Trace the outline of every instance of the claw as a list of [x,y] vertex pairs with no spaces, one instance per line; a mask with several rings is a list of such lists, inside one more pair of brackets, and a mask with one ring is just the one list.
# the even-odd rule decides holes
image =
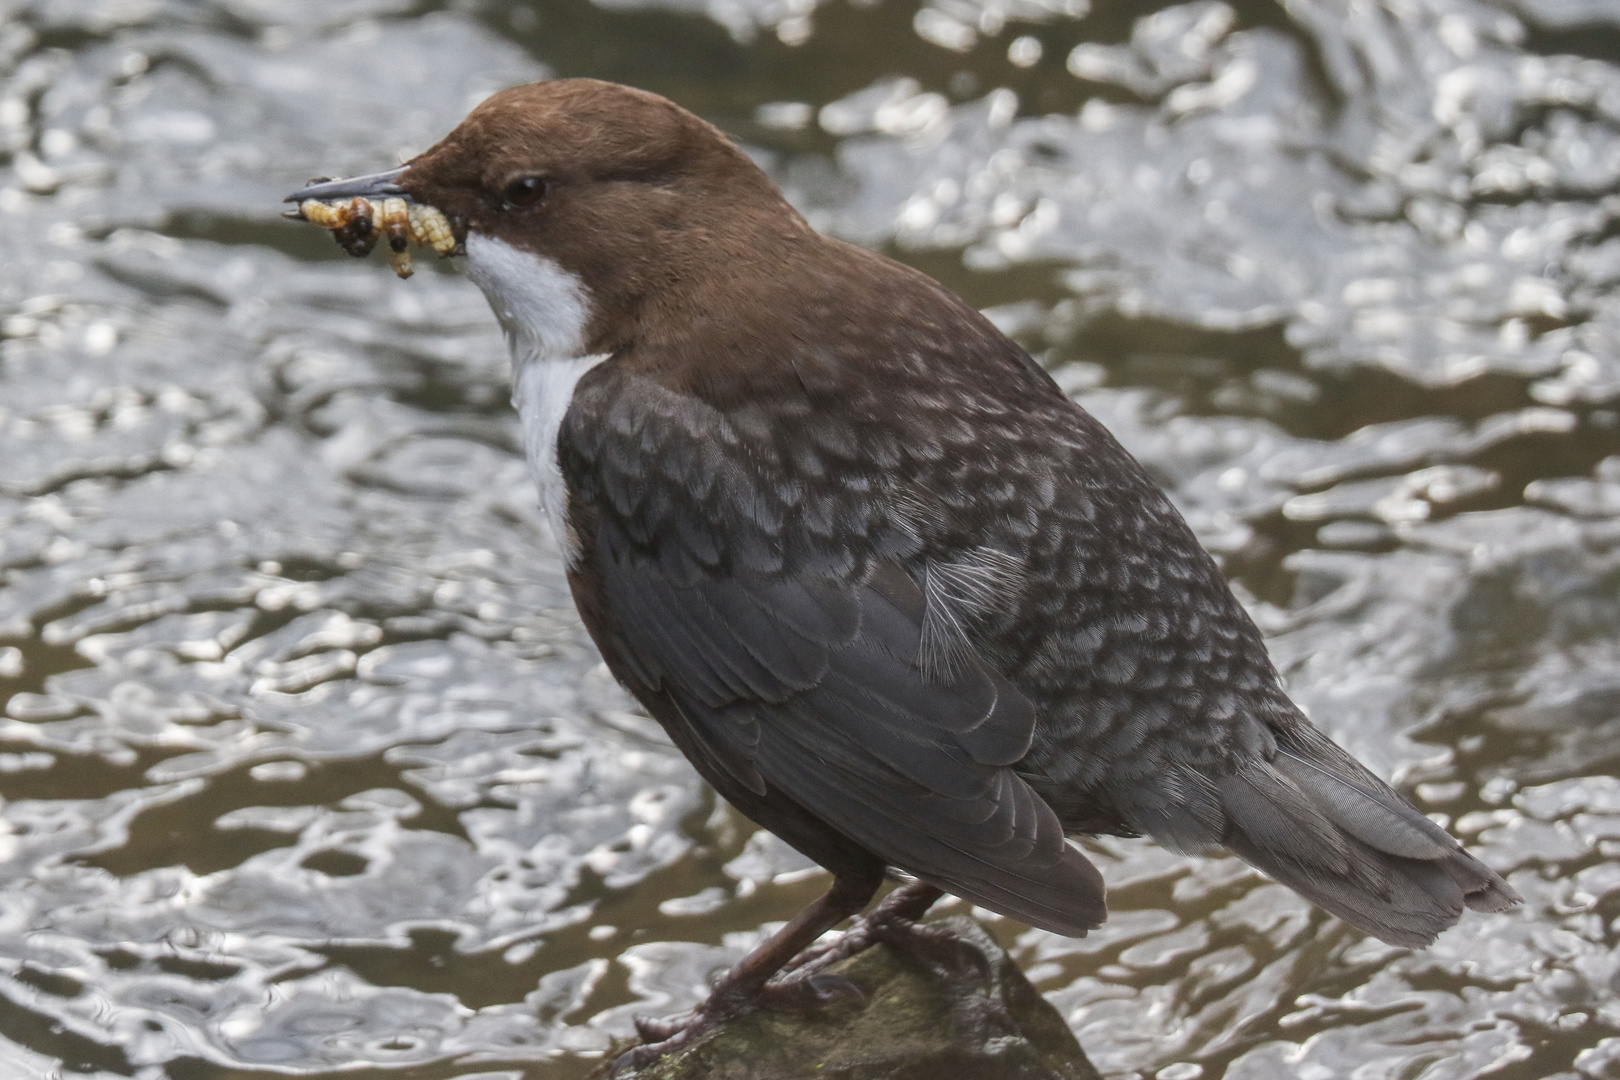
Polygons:
[[987,982],[994,977],[983,954],[949,932],[908,920],[896,919],[877,922],[868,928],[873,940],[882,942],[923,963],[949,970],[960,966],[960,958],[967,957],[980,969]]
[[622,1054],[614,1064],[612,1076],[620,1076],[695,1042],[711,1029],[726,1021],[762,1008],[787,1012],[811,1011],[827,1007],[841,1000],[850,999],[864,1003],[867,997],[860,988],[843,976],[828,972],[817,972],[767,984],[747,993],[714,995],[690,1015],[671,1018],[634,1017],[632,1023],[644,1043]]
[[678,1033],[686,1026],[686,1022],[673,1018],[656,1018],[641,1016],[636,1016],[631,1020],[637,1032],[645,1044],[661,1043],[671,1038]]
[[817,972],[806,977],[768,985],[763,1003],[768,1008],[778,1011],[804,1011],[825,1008],[844,998],[865,1004],[866,995],[854,982],[840,975],[829,972]]
[[690,1046],[720,1024],[762,1008],[802,1010],[820,1008],[849,996],[865,1001],[865,996],[850,980],[821,970],[826,966],[811,948],[819,937],[867,904],[881,877],[876,872],[837,876],[831,889],[729,970],[713,988],[709,997],[688,1017],[672,1020],[634,1019],[634,1025],[646,1043],[620,1055],[612,1068],[616,1077]]

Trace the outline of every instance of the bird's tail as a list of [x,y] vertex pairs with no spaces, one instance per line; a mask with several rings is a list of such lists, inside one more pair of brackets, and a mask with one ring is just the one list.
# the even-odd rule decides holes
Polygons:
[[1220,777],[1175,781],[1176,797],[1136,815],[1146,831],[1174,847],[1192,851],[1216,842],[1337,916],[1390,944],[1421,948],[1458,921],[1464,908],[1499,912],[1521,901],[1519,895],[1496,873],[1462,849],[1452,837],[1318,731],[1306,728],[1279,738],[1277,752],[1269,758],[1251,761]]

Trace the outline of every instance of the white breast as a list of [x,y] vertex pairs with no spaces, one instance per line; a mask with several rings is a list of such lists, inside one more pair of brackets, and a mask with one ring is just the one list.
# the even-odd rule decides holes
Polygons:
[[513,402],[519,414],[525,450],[532,477],[538,489],[541,506],[546,514],[558,543],[571,563],[579,555],[579,542],[568,525],[566,488],[557,459],[557,442],[561,424],[578,381],[585,373],[608,357],[601,354],[560,360],[515,362]]
[[566,521],[566,490],[556,457],[558,434],[578,380],[608,355],[584,355],[584,335],[590,314],[590,297],[581,280],[551,260],[516,248],[502,241],[471,232],[466,240],[468,276],[481,288],[507,336],[513,362],[513,403],[519,414],[524,445],[531,473],[553,532],[571,562],[578,554],[578,543]]

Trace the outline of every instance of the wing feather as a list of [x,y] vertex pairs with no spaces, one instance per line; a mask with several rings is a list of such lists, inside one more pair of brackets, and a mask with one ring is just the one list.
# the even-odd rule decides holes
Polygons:
[[644,687],[676,702],[706,761],[758,793],[779,791],[873,854],[974,902],[1060,933],[1079,934],[1103,921],[1104,887],[1096,869],[1069,843],[1054,812],[1009,766],[1025,754],[1033,736],[1034,710],[1021,694],[974,658],[945,679],[924,671],[919,653],[926,599],[903,569],[889,565],[846,579],[804,571],[798,576],[751,574],[745,571],[690,573],[696,560],[674,560],[637,546],[610,513],[598,515],[596,551],[626,668],[646,680]]

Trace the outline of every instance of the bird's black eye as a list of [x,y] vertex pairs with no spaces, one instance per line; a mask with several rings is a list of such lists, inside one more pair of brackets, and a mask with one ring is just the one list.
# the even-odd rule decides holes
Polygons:
[[538,204],[545,196],[548,186],[544,178],[529,176],[510,181],[505,187],[502,194],[505,205],[514,208],[527,208]]

